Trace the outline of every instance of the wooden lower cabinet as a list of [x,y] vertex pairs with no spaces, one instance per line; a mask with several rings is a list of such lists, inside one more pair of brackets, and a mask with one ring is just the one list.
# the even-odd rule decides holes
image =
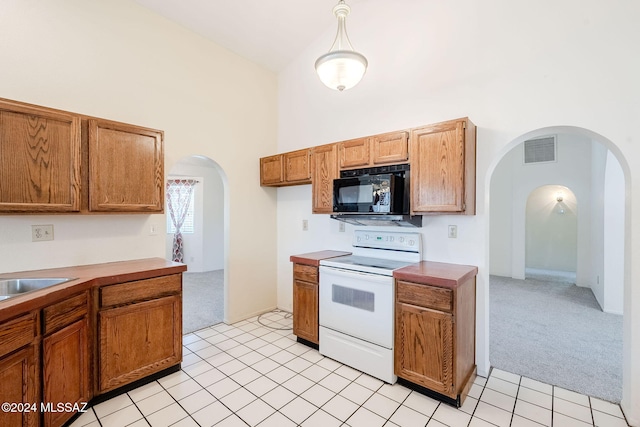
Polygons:
[[181,297],[176,295],[99,311],[98,319],[99,327],[98,338],[99,368],[98,393],[104,393],[180,363],[182,356],[182,332]]
[[[38,336],[38,316],[36,312],[31,312],[5,322],[0,325],[0,403],[39,405],[40,395],[40,371],[39,362],[40,344]],[[39,425],[39,408],[30,406],[27,410],[20,412],[15,406],[16,411],[0,411],[0,426],[30,427]]]
[[[89,326],[89,293],[85,291],[42,309],[42,330],[44,337],[42,341],[42,368],[43,402],[50,408],[56,408],[60,405],[69,405],[81,408],[92,398],[90,380],[91,354]],[[61,426],[73,416],[76,412],[65,410],[58,411],[48,410],[43,412],[43,419],[45,427],[56,427]]]
[[398,328],[396,332],[396,375],[442,394],[451,395],[453,390],[453,341],[452,324],[453,318],[451,314],[414,306],[407,304],[399,303],[396,307]]
[[396,286],[396,313],[394,362],[396,376],[436,394],[444,400],[461,407],[475,376],[475,277],[452,289],[397,280]]
[[[34,344],[26,347],[5,357],[0,358],[0,394],[2,402],[13,403],[37,404],[39,400],[38,363],[38,345]],[[39,406],[36,411],[14,412],[0,411],[0,426],[33,427],[39,425]]]
[[318,308],[319,298],[318,267],[299,264],[294,264],[293,299],[293,333],[299,338],[315,344],[319,344],[319,312]]
[[[54,407],[60,404],[77,404],[81,409],[91,399],[90,380],[90,355],[88,321],[86,317],[48,336],[43,339],[43,402]],[[44,414],[44,425],[48,427],[61,426],[75,414],[70,411],[48,411]]]
[[[95,272],[106,270],[111,284],[90,286],[87,282],[76,283],[77,288],[63,288],[58,291],[66,296],[45,295],[39,299],[25,300],[24,309],[18,316],[12,317],[5,311],[6,320],[0,321],[0,403],[15,403],[15,411],[0,411],[0,427],[58,427],[67,425],[79,410],[86,410],[100,395],[126,386],[135,387],[134,381],[150,381],[149,375],[177,370],[182,359],[182,272],[187,268],[163,261],[143,260],[95,266]],[[149,275],[138,265],[165,269],[164,275],[135,280]],[[125,281],[113,283],[113,277],[120,277]],[[29,410],[17,411],[28,404]]]

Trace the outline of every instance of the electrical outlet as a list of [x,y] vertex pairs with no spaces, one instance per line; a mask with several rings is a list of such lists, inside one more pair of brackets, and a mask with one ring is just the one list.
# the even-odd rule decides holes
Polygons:
[[449,225],[448,228],[448,237],[451,238],[457,238],[457,225]]
[[152,235],[157,235],[157,228],[155,224],[151,224],[149,230],[149,235],[154,236]]
[[49,241],[54,240],[53,225],[49,224],[50,225],[32,225],[32,242],[41,241]]
[[345,223],[341,221],[339,223],[339,232],[345,232]]
[[304,231],[308,231],[308,221],[307,219],[303,219],[302,222],[302,230]]

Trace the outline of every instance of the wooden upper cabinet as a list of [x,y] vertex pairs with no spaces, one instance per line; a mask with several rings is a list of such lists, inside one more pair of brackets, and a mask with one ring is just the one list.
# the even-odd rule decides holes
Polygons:
[[337,153],[338,149],[337,144],[330,144],[313,148],[312,161],[312,212],[318,214],[325,214],[333,212],[333,180],[339,178],[337,158]]
[[284,164],[284,177],[285,183],[311,183],[311,178],[310,160],[311,150],[309,149],[304,149],[283,154]]
[[394,163],[405,163],[409,160],[408,145],[408,132],[403,131],[401,132],[395,132],[371,137],[371,147],[372,157],[371,161],[372,165],[376,165]]
[[339,165],[341,170],[346,169],[358,168],[388,164],[407,163],[409,158],[408,147],[408,140],[409,134],[405,131],[400,131],[351,140],[338,143],[339,151]]
[[281,185],[284,181],[283,164],[283,155],[277,155],[266,157],[260,159],[260,172],[261,186]]
[[90,119],[88,123],[89,165],[89,210],[95,212],[133,212],[162,213],[164,209],[163,131],[154,130],[105,120]]
[[260,159],[260,182],[261,186],[282,186],[306,184],[311,183],[311,149],[304,149],[266,157]]
[[338,143],[339,163],[340,169],[348,169],[352,168],[365,167],[370,164],[370,138],[360,138],[352,140],[340,142]]
[[413,129],[411,131],[409,150],[411,161],[411,214],[447,213],[475,214],[475,169],[476,129],[474,123],[465,118]]
[[81,119],[78,115],[6,100],[0,100],[0,212],[70,212],[79,211],[81,206],[80,192],[81,144]]

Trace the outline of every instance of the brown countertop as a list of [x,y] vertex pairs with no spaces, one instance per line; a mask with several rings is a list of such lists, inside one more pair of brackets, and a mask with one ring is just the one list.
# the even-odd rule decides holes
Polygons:
[[40,309],[72,295],[95,286],[99,286],[138,280],[179,273],[188,270],[186,265],[165,260],[161,258],[144,259],[69,267],[27,271],[0,274],[0,279],[24,277],[32,278],[47,277],[72,277],[77,279],[0,301],[0,322],[32,310]]
[[426,284],[454,289],[471,278],[477,275],[478,268],[474,266],[426,261],[422,261],[400,269],[394,270],[393,277],[399,280],[404,280],[422,284]]
[[308,265],[313,266],[319,266],[320,260],[342,256],[350,255],[352,252],[347,252],[328,250],[323,250],[325,251],[320,251],[297,255],[290,256],[290,261],[296,263]]

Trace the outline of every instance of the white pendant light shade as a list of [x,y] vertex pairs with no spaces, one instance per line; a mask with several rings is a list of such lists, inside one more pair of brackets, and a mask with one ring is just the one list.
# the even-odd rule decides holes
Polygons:
[[329,52],[321,56],[315,63],[315,67],[321,81],[327,86],[332,89],[342,91],[350,88],[359,83],[366,71],[368,63],[365,57],[354,50],[348,38],[346,31],[346,17],[350,11],[349,6],[344,3],[344,0],[339,0],[341,1],[332,9],[338,20],[338,29],[336,38]]

